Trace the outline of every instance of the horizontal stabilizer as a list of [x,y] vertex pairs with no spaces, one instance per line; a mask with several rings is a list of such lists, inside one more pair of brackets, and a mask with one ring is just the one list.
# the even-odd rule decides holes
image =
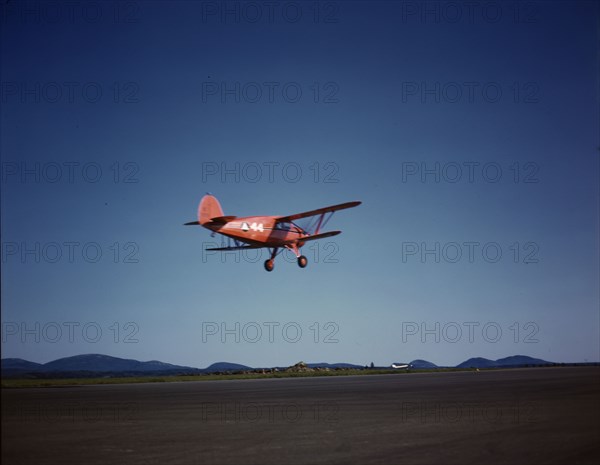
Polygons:
[[222,216],[218,217],[215,217],[210,219],[210,222],[220,224],[225,224],[237,218],[236,216]]
[[194,222],[189,222],[184,224],[185,226],[194,225],[199,225],[201,224],[197,221],[192,221]]
[[253,249],[257,249],[262,248],[267,246],[258,246],[248,245],[246,246],[239,246],[229,247],[211,248],[204,249],[207,251],[232,251],[236,250]]

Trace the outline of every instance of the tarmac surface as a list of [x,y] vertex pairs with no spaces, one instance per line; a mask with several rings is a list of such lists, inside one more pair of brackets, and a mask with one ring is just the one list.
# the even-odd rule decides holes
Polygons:
[[80,387],[2,390],[2,464],[295,464],[324,463],[365,464],[596,464],[600,463],[600,367],[555,367],[472,372],[424,373],[385,375],[84,386]]

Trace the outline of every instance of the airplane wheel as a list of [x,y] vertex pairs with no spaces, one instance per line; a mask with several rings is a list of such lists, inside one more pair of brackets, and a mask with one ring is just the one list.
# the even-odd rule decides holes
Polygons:
[[264,262],[264,266],[266,271],[271,272],[274,268],[274,261],[269,259]]
[[301,256],[298,257],[298,265],[302,268],[306,267],[308,262],[307,258],[306,257],[301,255]]

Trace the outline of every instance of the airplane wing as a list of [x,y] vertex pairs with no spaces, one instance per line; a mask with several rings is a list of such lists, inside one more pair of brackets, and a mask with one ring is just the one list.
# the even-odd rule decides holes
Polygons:
[[[306,236],[301,238],[283,242],[276,246],[278,247],[283,246],[295,243],[299,241],[303,242],[320,239],[328,237],[334,236],[341,233],[341,231],[331,231],[329,232],[323,233],[310,236]],[[230,251],[248,249],[271,248],[274,246],[272,245],[248,245],[244,246],[221,247],[217,248],[208,248],[204,250],[211,251]]]
[[354,201],[327,207],[321,208],[314,210],[276,218],[275,220],[277,223],[294,221],[294,220],[323,214],[349,208],[355,207],[363,203],[359,201]]

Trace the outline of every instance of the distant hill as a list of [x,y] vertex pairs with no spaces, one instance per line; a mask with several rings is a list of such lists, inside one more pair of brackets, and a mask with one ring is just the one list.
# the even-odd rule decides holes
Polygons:
[[307,366],[311,368],[328,368],[333,369],[337,368],[354,369],[360,369],[364,368],[364,366],[347,363],[335,363],[331,364],[329,363],[321,362],[319,363],[308,363]]
[[496,360],[497,366],[512,366],[535,365],[542,365],[551,364],[554,362],[549,362],[544,360],[522,355],[516,355]]
[[456,364],[456,368],[487,368],[495,366],[495,361],[484,358],[478,357],[474,357],[476,358],[471,358],[457,365]]
[[420,369],[430,369],[437,368],[439,367],[435,364],[425,360],[418,359],[414,360],[409,364],[411,368]]
[[506,367],[518,367],[530,365],[550,365],[554,363],[543,360],[521,355],[516,355],[496,360],[491,360],[484,358],[476,357],[478,358],[471,358],[456,366],[458,368],[483,368]]
[[116,371],[135,371],[140,372],[153,371],[185,370],[194,368],[175,365],[154,360],[153,361],[143,362],[131,359],[125,359],[99,354],[87,354],[63,358],[47,363],[43,365],[43,371],[97,371],[101,372]]
[[250,370],[253,368],[243,365],[234,363],[224,362],[216,362],[211,365],[202,371],[207,372],[215,372],[236,371]]
[[20,359],[1,359],[1,371],[3,377],[14,376],[25,374],[37,374],[68,373],[74,376],[89,376],[96,373],[124,374],[134,374],[177,373],[175,372],[188,373],[202,372],[196,368],[175,365],[154,360],[146,362],[142,362],[131,359],[125,359],[99,354],[84,354],[55,360],[44,364],[40,364]]
[[32,362],[18,358],[6,358],[1,360],[1,366],[2,376],[22,373],[26,373],[32,371],[37,371],[41,369],[44,365],[38,363]]

